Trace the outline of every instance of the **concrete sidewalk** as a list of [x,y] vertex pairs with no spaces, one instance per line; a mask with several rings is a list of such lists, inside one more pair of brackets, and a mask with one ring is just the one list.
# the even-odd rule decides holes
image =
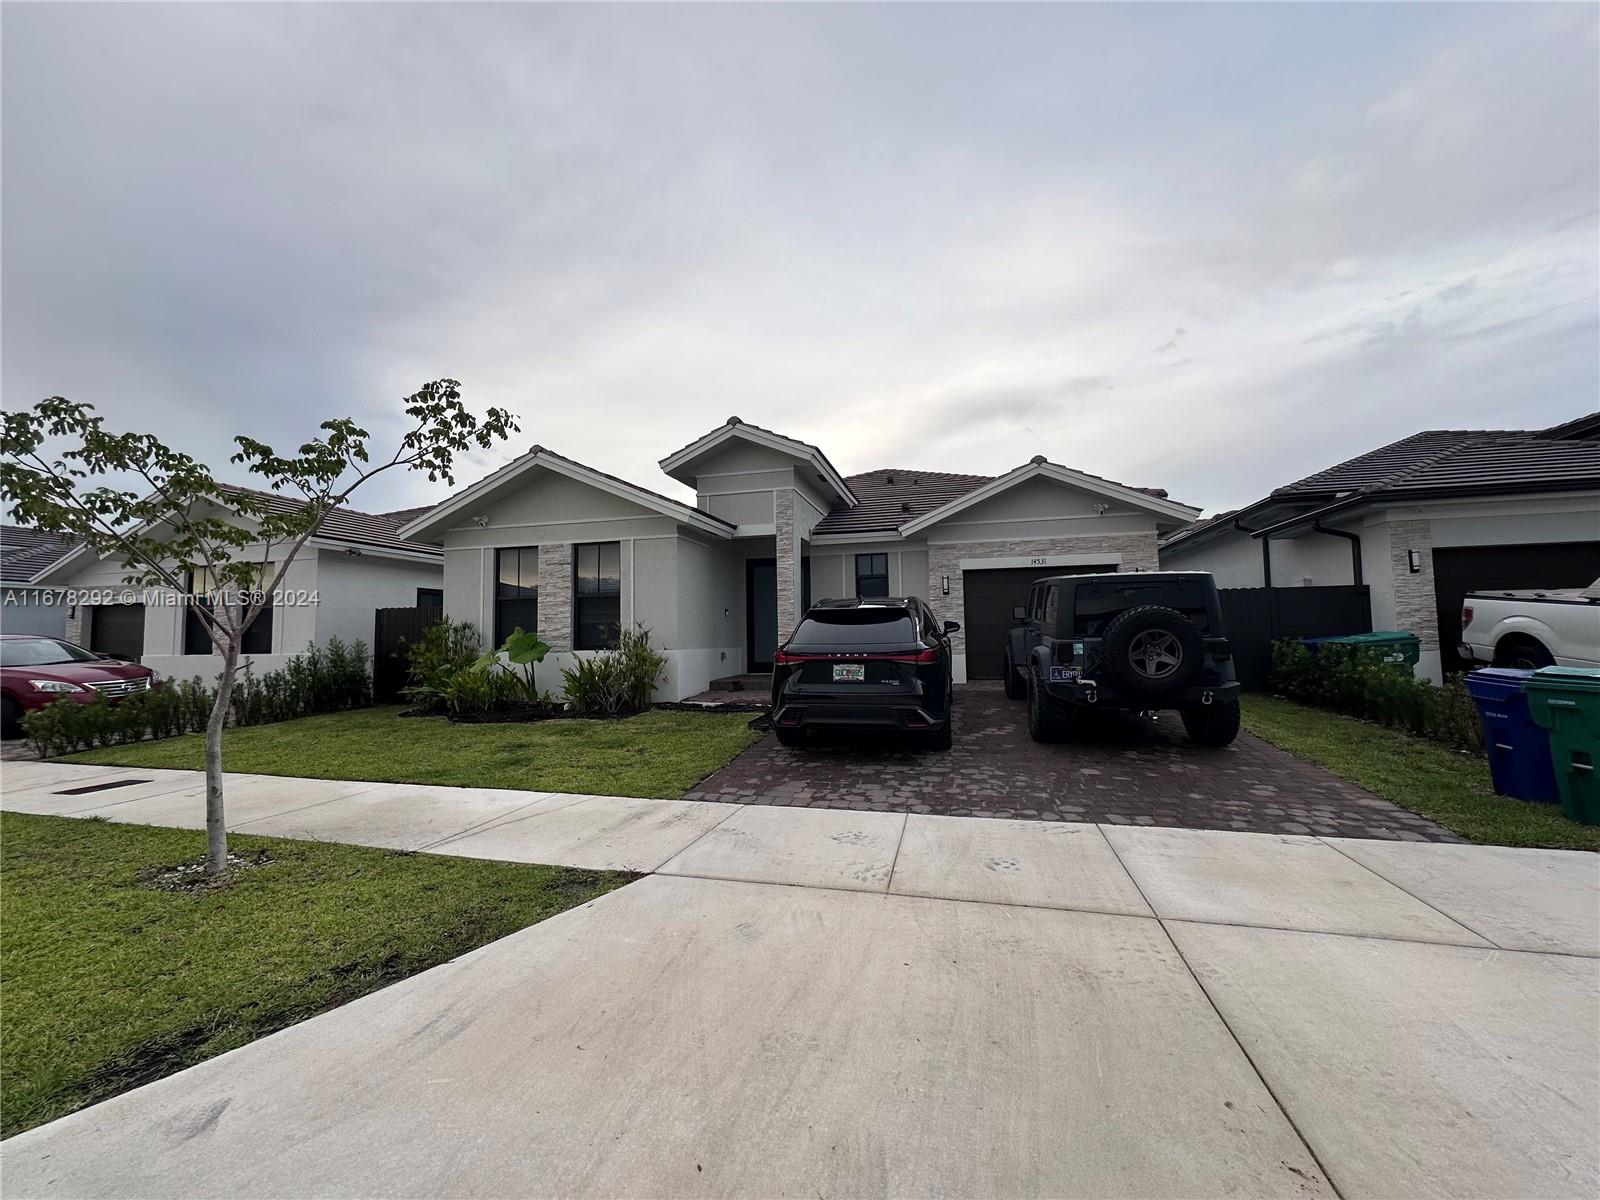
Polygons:
[[[228,800],[236,829],[480,857],[653,871],[653,877],[238,1051],[7,1141],[1,1151],[7,1196],[1062,1195],[1595,1195],[1600,1183],[1600,857],[1564,852],[379,785],[239,776]],[[188,773],[5,763],[0,808],[198,826],[201,793]]]

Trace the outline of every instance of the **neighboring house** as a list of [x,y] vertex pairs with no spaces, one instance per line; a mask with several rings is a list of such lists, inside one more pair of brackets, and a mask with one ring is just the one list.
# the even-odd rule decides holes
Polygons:
[[1443,671],[1467,666],[1456,656],[1462,595],[1473,589],[1583,586],[1600,576],[1600,412],[1539,431],[1424,431],[1277,489],[1256,503],[1182,529],[1161,543],[1163,568],[1211,570],[1221,588],[1366,584],[1370,590],[1373,628],[1414,632],[1423,643],[1418,675],[1439,682]]
[[71,549],[71,542],[59,535],[25,526],[0,524],[0,633],[31,634],[60,638],[65,635],[66,610],[59,593],[33,585],[33,579]]
[[[340,508],[330,513],[318,535],[307,542],[288,569],[272,607],[261,614],[245,634],[243,650],[257,671],[272,670],[313,643],[321,645],[333,637],[373,646],[375,609],[439,603],[444,569],[439,549],[402,540],[396,530],[425,511],[417,508],[387,513],[369,513]],[[34,582],[65,590],[73,604],[66,609],[66,638],[95,650],[137,660],[170,677],[213,676],[222,668],[203,623],[171,589],[132,590],[123,582],[127,573],[118,557],[100,557],[82,545],[40,573]],[[259,491],[287,510],[298,508],[298,502]],[[240,558],[260,556],[260,546],[238,553]],[[198,591],[205,591],[204,581],[191,581]]]
[[1164,491],[1129,487],[1037,458],[998,478],[890,468],[844,477],[816,446],[733,419],[660,461],[664,473],[698,493],[692,506],[537,447],[403,527],[406,541],[444,548],[446,614],[475,623],[497,643],[515,627],[535,628],[554,651],[538,675],[540,686],[560,689],[559,667],[613,642],[619,629],[645,626],[669,663],[658,697],[677,700],[705,689],[713,678],[770,670],[773,651],[792,629],[811,598],[914,594],[925,598],[939,615],[964,626],[953,638],[956,679],[999,677],[1005,629],[1033,579],[1050,572],[1154,569],[1159,535],[1193,521],[1199,510],[1168,500]]

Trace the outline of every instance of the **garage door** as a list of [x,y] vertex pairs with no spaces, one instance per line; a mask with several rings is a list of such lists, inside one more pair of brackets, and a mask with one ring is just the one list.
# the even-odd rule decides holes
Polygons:
[[1025,605],[1032,583],[1042,577],[1065,574],[1081,574],[1116,571],[1113,565],[981,570],[963,571],[964,611],[963,627],[965,634],[967,674],[968,679],[1000,679],[1003,671],[1005,640],[1013,622],[1012,609]]
[[1584,587],[1600,577],[1600,541],[1580,542],[1433,549],[1433,562],[1443,665],[1445,670],[1465,670],[1469,665],[1457,657],[1454,650],[1460,639],[1460,610],[1465,593],[1480,590]]
[[98,652],[135,661],[139,660],[143,654],[145,606],[141,604],[99,605],[90,607],[89,648]]

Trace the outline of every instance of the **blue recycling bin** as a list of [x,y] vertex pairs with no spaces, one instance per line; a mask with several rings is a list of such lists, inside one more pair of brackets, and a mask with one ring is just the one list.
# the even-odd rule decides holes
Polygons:
[[1534,671],[1521,669],[1487,668],[1466,675],[1465,686],[1475,702],[1483,724],[1485,747],[1496,794],[1539,803],[1557,804],[1560,798],[1547,731],[1534,722],[1524,687]]

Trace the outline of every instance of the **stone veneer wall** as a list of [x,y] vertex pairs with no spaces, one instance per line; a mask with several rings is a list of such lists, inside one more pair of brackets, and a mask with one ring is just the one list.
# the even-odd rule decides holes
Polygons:
[[549,645],[552,651],[569,651],[572,647],[572,594],[573,590],[572,546],[566,543],[546,543],[538,546],[538,568],[539,588],[537,622],[539,626],[539,637]]
[[775,491],[775,556],[777,627],[777,640],[779,645],[786,641],[799,619],[799,581],[797,567],[800,557],[800,550],[795,521],[795,498],[793,488],[784,488]]
[[[1396,618],[1394,628],[1417,635],[1423,651],[1440,650],[1435,583],[1432,559],[1431,526],[1427,520],[1390,521],[1390,559]],[[1408,550],[1420,551],[1421,572],[1410,572]]]
[[[1068,537],[1049,539],[928,544],[928,599],[933,610],[942,619],[965,623],[963,582],[960,564],[961,560],[1025,557],[1039,555],[1087,555],[1103,552],[1120,555],[1119,571],[1159,570],[1157,536],[1152,530],[1148,533]],[[952,648],[955,653],[965,652],[965,628],[952,635]],[[941,595],[942,576],[949,576],[950,595]],[[1041,576],[1050,574],[1050,567],[1042,567]]]
[[84,632],[83,605],[75,605],[72,610],[73,614],[65,618],[64,632],[63,636],[66,641],[78,645],[84,645]]

